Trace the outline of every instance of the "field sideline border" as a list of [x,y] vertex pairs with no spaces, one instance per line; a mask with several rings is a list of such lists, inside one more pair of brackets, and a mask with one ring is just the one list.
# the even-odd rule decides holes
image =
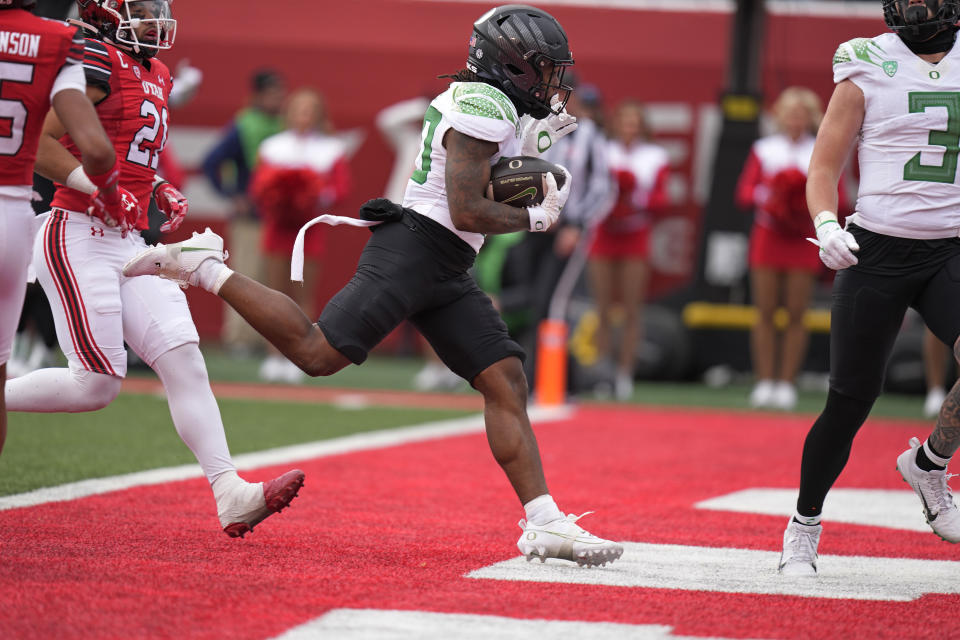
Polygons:
[[[484,426],[482,413],[461,418],[423,423],[415,425],[349,435],[336,438],[236,455],[233,459],[238,470],[248,470],[359,451],[384,448],[435,439],[481,432]],[[133,488],[204,477],[198,464],[189,464],[79,481],[7,496],[0,497],[0,511],[35,506],[48,503],[74,500],[94,495]],[[532,407],[529,412],[531,422],[565,420],[574,413],[571,407],[544,408]]]

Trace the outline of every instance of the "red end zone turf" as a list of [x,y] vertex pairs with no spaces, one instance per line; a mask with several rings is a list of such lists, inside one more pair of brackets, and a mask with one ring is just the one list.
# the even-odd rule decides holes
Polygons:
[[[188,481],[0,512],[0,636],[7,638],[102,638],[106,637],[267,638],[338,608],[406,609],[530,618],[670,625],[675,635],[764,638],[960,637],[960,595],[926,595],[909,603],[553,583],[557,567],[532,563],[542,582],[520,582],[466,578],[469,572],[518,556],[515,544],[522,510],[487,449],[485,438],[478,434],[296,463],[308,474],[305,487],[290,509],[264,522],[245,540],[230,540],[218,530],[213,500],[204,481]],[[537,426],[549,484],[562,510],[578,513],[595,509],[581,524],[598,535],[624,541],[779,551],[785,517],[698,510],[696,502],[747,488],[795,488],[801,444],[812,418],[767,414],[595,409],[579,409],[571,420]],[[820,554],[960,560],[960,547],[944,544],[931,533],[826,522]],[[926,436],[924,424],[870,421],[855,441],[852,458],[837,487],[904,490],[893,464],[911,435]],[[245,474],[252,479],[269,479],[285,466]],[[776,566],[757,566],[756,572],[774,572]]]

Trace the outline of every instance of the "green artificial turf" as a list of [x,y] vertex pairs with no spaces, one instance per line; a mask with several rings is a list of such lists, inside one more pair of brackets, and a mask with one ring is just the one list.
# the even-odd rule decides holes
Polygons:
[[[97,412],[77,414],[44,414],[10,413],[7,441],[0,459],[0,496],[94,477],[100,477],[168,466],[195,463],[193,455],[176,434],[164,399],[153,395],[121,394],[109,407]],[[337,437],[347,434],[409,425],[467,415],[465,411],[378,407],[354,410],[319,404],[270,402],[221,398],[219,402],[231,452],[236,454]]]

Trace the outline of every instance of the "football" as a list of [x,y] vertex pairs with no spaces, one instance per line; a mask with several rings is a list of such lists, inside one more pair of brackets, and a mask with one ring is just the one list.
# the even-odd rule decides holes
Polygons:
[[491,179],[487,187],[486,198],[515,207],[526,207],[540,204],[543,200],[546,189],[546,172],[553,172],[558,188],[563,187],[565,175],[559,166],[537,157],[526,156],[502,157],[491,169]]

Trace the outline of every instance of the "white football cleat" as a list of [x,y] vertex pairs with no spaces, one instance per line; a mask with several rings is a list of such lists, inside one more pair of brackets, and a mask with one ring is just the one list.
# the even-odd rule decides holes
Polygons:
[[822,525],[809,526],[798,523],[791,517],[783,536],[783,548],[777,572],[786,577],[817,577],[818,542],[822,531]]
[[917,451],[921,445],[917,438],[911,438],[909,442],[910,448],[897,457],[897,468],[903,478],[919,496],[922,502],[924,516],[928,524],[941,539],[953,543],[960,542],[960,512],[954,502],[952,493],[947,483],[952,474],[947,474],[945,470],[924,471],[916,463]]
[[183,287],[191,284],[196,285],[196,281],[191,281],[191,277],[202,263],[211,259],[222,263],[228,258],[228,254],[223,248],[223,239],[208,228],[202,234],[195,231],[190,239],[169,245],[159,244],[142,252],[128,261],[122,268],[123,275],[130,277],[146,275],[155,275],[175,281]]
[[578,516],[568,515],[563,518],[539,526],[520,519],[519,525],[523,532],[517,544],[520,551],[530,562],[536,556],[544,563],[548,557],[576,562],[579,566],[601,566],[619,559],[623,552],[623,546],[615,542],[599,538],[581,528],[576,523],[579,519],[593,512],[587,512]]

